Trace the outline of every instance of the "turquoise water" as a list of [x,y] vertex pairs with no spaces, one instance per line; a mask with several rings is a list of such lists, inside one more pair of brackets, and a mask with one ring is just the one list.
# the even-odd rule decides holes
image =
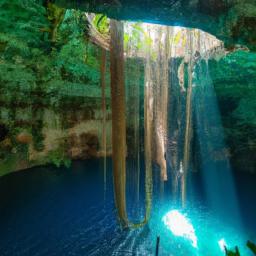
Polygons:
[[[213,256],[224,255],[217,241],[224,239],[229,249],[238,244],[242,255],[253,255],[244,247],[248,238],[255,242],[256,234],[256,225],[254,216],[256,216],[256,207],[250,202],[255,202],[256,192],[255,183],[256,179],[255,175],[239,172],[234,175],[238,193],[237,197],[239,201],[241,220],[234,219],[231,212],[216,212],[211,209],[205,197],[200,173],[191,174],[189,180],[187,204],[185,208],[181,208],[179,201],[173,202],[168,183],[165,184],[164,193],[158,193],[157,184],[154,185],[152,217],[148,225],[142,228],[133,230],[121,230],[117,222],[114,204],[111,171],[108,172],[107,191],[104,196],[102,165],[97,161],[74,162],[71,169],[48,167],[42,167],[16,173],[0,178],[0,256],[32,255],[154,255],[155,251],[156,237],[160,235],[160,247],[159,255],[206,255]],[[193,247],[190,240],[180,236],[175,236],[164,224],[162,219],[165,214],[174,208],[186,217],[193,227],[197,238],[197,248]],[[141,202],[136,208],[130,192],[128,194],[128,208],[131,221],[143,216],[143,188],[141,194]],[[153,172],[157,174],[157,168]],[[143,185],[143,176],[141,181]]]
[[[195,206],[188,206],[187,209],[182,209],[178,207],[164,207],[157,213],[155,213],[150,224],[155,231],[154,233],[160,235],[162,251],[163,255],[224,255],[223,248],[219,243],[224,240],[227,247],[229,248],[233,248],[237,245],[240,249],[241,255],[252,255],[245,246],[249,234],[234,225],[229,224],[216,217],[210,212],[205,207]],[[170,210],[178,210],[191,224],[194,228],[195,236],[197,239],[197,246],[194,247],[190,239],[183,236],[175,236],[164,224],[161,220],[163,215]]]

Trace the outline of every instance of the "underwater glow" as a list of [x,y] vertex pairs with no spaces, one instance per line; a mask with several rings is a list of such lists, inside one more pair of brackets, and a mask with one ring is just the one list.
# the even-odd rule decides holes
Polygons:
[[218,241],[219,246],[222,251],[224,252],[225,251],[226,243],[223,237],[222,239]]
[[178,236],[183,237],[191,241],[193,247],[197,248],[197,236],[196,236],[194,228],[188,219],[177,210],[170,210],[162,219],[162,220],[169,230],[176,236]]

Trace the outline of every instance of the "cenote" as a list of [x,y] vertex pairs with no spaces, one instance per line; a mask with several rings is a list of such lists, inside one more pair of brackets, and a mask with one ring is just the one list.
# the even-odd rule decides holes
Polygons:
[[189,256],[256,255],[256,60],[255,45],[256,6],[253,0],[226,1],[222,0],[206,1],[148,1],[119,0],[105,1],[0,0],[0,256],[124,255]]

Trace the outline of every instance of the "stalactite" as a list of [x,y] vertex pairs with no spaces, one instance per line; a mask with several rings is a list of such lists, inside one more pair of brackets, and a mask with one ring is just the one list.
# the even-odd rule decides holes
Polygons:
[[112,20],[110,22],[111,48],[110,49],[110,61],[111,83],[112,115],[112,148],[113,170],[114,185],[115,199],[118,215],[122,226],[126,227],[128,224],[126,209],[126,197],[125,193],[126,189],[126,131],[125,108],[124,62],[123,35],[124,37],[123,25],[120,21]]
[[102,48],[101,51],[101,60],[100,71],[101,75],[100,80],[101,87],[102,107],[102,142],[103,160],[104,180],[104,197],[105,199],[106,189],[107,169],[107,162],[106,155],[107,151],[106,132],[106,97],[105,93],[106,85],[105,81],[106,67],[106,50]]

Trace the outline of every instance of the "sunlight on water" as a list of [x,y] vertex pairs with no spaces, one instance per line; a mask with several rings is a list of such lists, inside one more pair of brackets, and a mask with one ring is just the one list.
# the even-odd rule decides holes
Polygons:
[[222,240],[221,238],[218,242],[220,249],[224,252],[225,251],[225,247],[227,246],[225,241],[226,240],[222,238]]
[[225,246],[229,249],[233,249],[238,245],[241,255],[251,255],[246,246],[246,231],[239,229],[239,224],[230,225],[221,219],[215,216],[213,212],[207,210],[202,206],[196,204],[194,205],[190,205],[184,209],[178,207],[177,205],[173,205],[174,208],[169,209],[162,205],[157,207],[157,211],[153,213],[150,223],[151,235],[151,239],[155,239],[155,237],[160,236],[161,240],[160,247],[162,255],[178,255],[182,256],[193,255],[202,256],[200,255],[221,256],[225,255]]
[[162,218],[162,220],[168,229],[176,236],[180,236],[185,238],[191,241],[193,247],[197,247],[197,238],[195,234],[195,231],[193,226],[188,219],[177,210],[173,210],[169,212]]

